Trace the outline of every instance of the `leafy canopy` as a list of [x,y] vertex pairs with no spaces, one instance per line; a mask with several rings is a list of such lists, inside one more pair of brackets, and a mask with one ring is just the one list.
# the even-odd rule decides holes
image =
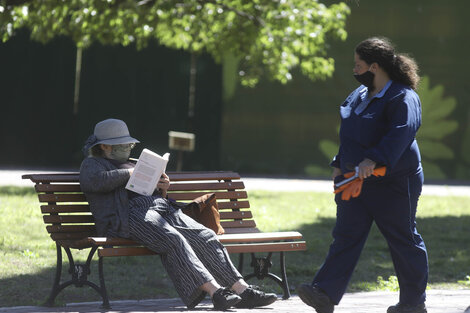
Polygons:
[[71,37],[78,47],[86,47],[95,41],[107,45],[117,44],[125,46],[135,44],[138,49],[142,49],[152,40],[156,40],[162,45],[176,49],[183,49],[193,53],[207,52],[219,63],[227,53],[239,57],[239,74],[243,85],[254,86],[262,75],[284,83],[292,79],[292,69],[297,67],[312,80],[324,79],[332,75],[334,68],[334,60],[327,56],[327,40],[335,39],[346,40],[345,22],[350,10],[346,4],[341,2],[327,6],[315,0],[113,0],[0,0],[0,33],[4,42],[13,36],[16,29],[29,28],[32,39],[44,42],[61,35]]

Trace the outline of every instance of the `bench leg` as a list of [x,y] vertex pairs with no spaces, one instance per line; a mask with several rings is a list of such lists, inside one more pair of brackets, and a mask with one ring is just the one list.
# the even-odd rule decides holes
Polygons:
[[103,300],[102,307],[104,309],[111,309],[111,308],[108,297],[107,290],[105,284],[103,268],[103,257],[99,257],[99,277],[101,290],[100,294],[101,294]]
[[272,266],[271,257],[273,253],[269,253],[267,257],[263,258],[257,258],[253,252],[251,255],[252,258],[251,265],[253,268],[253,273],[247,275],[243,278],[246,280],[256,277],[259,279],[270,278],[280,286],[283,290],[283,300],[290,298],[290,293],[287,278],[285,267],[285,259],[284,252],[280,252],[280,258],[281,278],[274,274],[269,271]]
[[61,276],[62,268],[62,249],[60,245],[56,243],[56,255],[57,253],[56,270],[52,289],[47,300],[45,301],[44,306],[50,307],[54,305],[54,302],[57,295],[60,291],[59,287],[60,285]]
[[282,280],[283,284],[282,287],[284,292],[283,299],[285,300],[289,298],[290,297],[290,293],[288,283],[286,271],[285,266],[285,256],[283,251],[281,251],[280,254],[280,264]]
[[243,275],[242,273],[243,271],[244,255],[244,253],[240,253],[239,256],[238,264],[238,268],[237,268],[240,274]]
[[43,305],[48,306],[54,306],[55,299],[62,290],[71,285],[75,285],[75,287],[82,287],[86,285],[92,288],[100,294],[103,300],[102,308],[109,309],[110,307],[106,289],[104,283],[104,278],[102,272],[102,261],[100,257],[99,265],[100,287],[88,280],[88,276],[90,273],[90,266],[93,256],[97,250],[96,246],[91,248],[87,259],[86,264],[75,264],[70,248],[66,247],[63,247],[68,257],[70,266],[68,271],[71,275],[71,279],[65,282],[61,283],[62,263],[62,247],[56,242],[57,254],[57,260],[56,271],[53,286],[49,296]]

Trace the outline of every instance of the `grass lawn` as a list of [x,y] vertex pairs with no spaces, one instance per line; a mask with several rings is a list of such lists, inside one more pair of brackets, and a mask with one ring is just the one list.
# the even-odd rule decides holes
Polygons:
[[[0,187],[0,294],[0,306],[39,305],[46,299],[49,293],[54,275],[56,258],[55,245],[49,237],[43,223],[36,195],[32,188],[14,187]],[[299,230],[307,239],[308,251],[287,253],[287,269],[290,286],[293,290],[299,283],[310,281],[323,261],[331,241],[331,233],[335,220],[335,206],[332,194],[305,192],[273,192],[251,191],[250,202],[259,227],[265,231]],[[430,267],[429,288],[470,288],[470,246],[468,242],[470,231],[470,197],[444,197],[422,196],[418,210],[418,228],[426,243],[429,255]],[[170,280],[164,271],[158,256],[105,258],[105,275],[110,300],[127,299],[144,299],[162,297],[177,297]],[[386,243],[374,225],[353,277],[348,291],[387,289],[395,289],[394,272]],[[100,297],[89,287],[80,288],[68,287],[56,299],[57,304],[87,301],[99,301]],[[84,261],[88,251],[80,251],[78,259]],[[274,272],[277,272],[278,260],[273,256]],[[245,261],[245,273],[249,272],[249,257]],[[92,273],[97,272],[97,262],[93,261]],[[68,268],[66,263],[62,275],[67,275]],[[97,275],[91,275],[90,280],[98,281]],[[233,261],[237,264],[237,256],[233,254]],[[257,284],[262,282],[252,281]]]

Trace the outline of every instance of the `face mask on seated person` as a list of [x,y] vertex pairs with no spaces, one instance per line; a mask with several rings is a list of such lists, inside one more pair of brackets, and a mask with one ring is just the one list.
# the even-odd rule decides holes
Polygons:
[[134,144],[123,144],[121,145],[114,145],[112,146],[112,150],[110,153],[110,158],[117,161],[122,163],[126,162],[129,158],[131,151],[134,146]]

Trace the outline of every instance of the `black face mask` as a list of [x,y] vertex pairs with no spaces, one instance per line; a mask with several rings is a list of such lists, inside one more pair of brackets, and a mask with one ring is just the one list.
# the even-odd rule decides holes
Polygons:
[[360,74],[354,74],[355,79],[360,83],[365,86],[372,90],[374,89],[373,82],[375,75],[375,74],[369,71],[364,72],[366,73]]

